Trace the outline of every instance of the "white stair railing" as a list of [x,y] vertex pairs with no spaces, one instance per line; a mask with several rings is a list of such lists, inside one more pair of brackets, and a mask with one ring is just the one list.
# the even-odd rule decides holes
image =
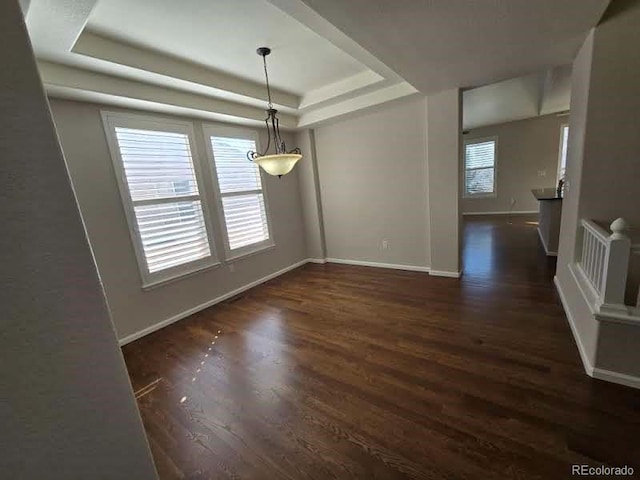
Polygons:
[[624,219],[619,218],[610,225],[611,234],[592,221],[583,219],[581,223],[583,228],[583,238],[582,251],[578,262],[584,275],[593,289],[597,299],[597,306],[601,309],[611,309],[616,310],[625,309],[624,302],[631,247],[631,241],[627,234],[628,226]]

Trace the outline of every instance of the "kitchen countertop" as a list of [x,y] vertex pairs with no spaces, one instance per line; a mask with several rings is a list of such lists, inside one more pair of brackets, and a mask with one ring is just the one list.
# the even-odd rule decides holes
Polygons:
[[562,200],[562,196],[557,194],[557,189],[554,187],[552,188],[532,189],[531,191],[534,196],[537,200]]

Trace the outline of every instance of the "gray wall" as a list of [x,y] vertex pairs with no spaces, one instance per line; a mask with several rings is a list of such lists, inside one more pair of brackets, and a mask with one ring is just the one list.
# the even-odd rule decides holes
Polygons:
[[[640,127],[637,122],[640,109],[640,57],[637,52],[640,41],[640,2],[624,0],[612,4],[607,17],[596,29],[594,39],[586,123],[586,132],[580,184],[578,216],[608,223],[618,217],[624,217],[633,228],[632,233],[635,242],[640,242],[640,158]],[[640,328],[602,323],[596,362],[598,367],[640,376]]]
[[[240,259],[232,263],[236,271],[232,272],[228,266],[222,265],[147,291],[142,290],[139,272],[100,116],[100,105],[51,99],[51,107],[89,238],[106,294],[113,321],[120,339],[150,328],[159,323],[211,301],[227,293],[289,266],[307,257],[296,170],[280,179],[269,176],[265,185],[271,214],[272,232],[276,245],[273,249]],[[199,120],[191,120],[194,124],[197,151],[205,155],[204,137]],[[224,251],[218,221],[214,218],[216,249],[219,255]],[[205,179],[205,194],[211,198],[213,189],[211,179],[208,174]],[[107,107],[103,107],[108,110],[120,110]]]
[[591,364],[595,364],[599,323],[592,318],[589,308],[572,276],[568,266],[574,262],[579,219],[579,202],[586,130],[594,35],[592,31],[585,41],[573,64],[572,77],[571,111],[567,158],[567,169],[566,176],[568,181],[564,193],[556,274],[556,280],[564,294],[572,312],[567,313],[574,318],[574,324],[585,355]]
[[[394,102],[356,116],[316,128],[315,136],[325,232],[327,257],[341,259],[422,267],[429,267],[429,253],[425,105],[424,97],[415,97]],[[389,241],[389,250],[382,250],[382,240]]]
[[600,25],[588,37],[574,63],[571,121],[568,164],[569,192],[564,202],[557,274],[557,281],[565,296],[569,312],[574,321],[578,336],[591,363],[598,368],[640,377],[640,330],[635,326],[595,321],[588,310],[568,267],[575,259],[581,240],[578,223],[583,217],[607,224],[621,215],[633,226],[634,241],[639,242],[640,220],[640,162],[637,155],[640,150],[640,131],[637,120],[637,113],[640,109],[640,58],[637,53],[637,47],[640,43],[640,2],[622,0],[612,4]]
[[[584,151],[580,199],[580,213],[598,221],[607,222],[622,216],[640,233],[640,128],[637,115],[640,110],[640,56],[637,49],[640,44],[640,1],[621,0],[612,4],[610,18],[599,25],[595,33],[588,105],[587,130]],[[640,242],[640,235],[635,239]]]
[[307,129],[297,132],[295,136],[295,145],[301,149],[304,158],[296,165],[300,186],[301,203],[303,214],[308,257],[312,259],[323,260],[326,256],[324,225],[315,144],[315,131]]
[[461,251],[460,233],[461,219],[459,207],[460,176],[459,171],[462,137],[461,133],[462,115],[461,92],[457,89],[442,92],[427,98],[428,148],[429,176],[429,209],[431,244],[430,243],[431,273],[448,276],[460,274],[461,268],[460,255]]
[[154,479],[156,474],[122,357],[108,314],[99,280],[66,169],[17,0],[0,1],[0,63],[5,67],[0,70],[0,208],[2,266],[0,270],[0,304],[2,308],[2,333],[0,337],[0,453],[0,476],[9,479]]
[[[569,117],[552,114],[539,117],[473,129],[463,137],[465,141],[486,137],[497,137],[497,196],[493,198],[461,198],[462,213],[509,212],[511,197],[516,201],[513,211],[538,211],[538,203],[530,192],[533,188],[556,187],[561,129],[561,125],[569,122]],[[540,170],[546,171],[546,177],[537,175]]]

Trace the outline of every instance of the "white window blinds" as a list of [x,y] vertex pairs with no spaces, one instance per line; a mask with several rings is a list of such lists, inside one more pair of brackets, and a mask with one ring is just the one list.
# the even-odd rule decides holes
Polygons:
[[495,193],[495,168],[496,140],[485,140],[487,141],[470,142],[465,144],[465,167],[464,178],[465,196],[474,196],[491,195]]
[[135,229],[139,238],[138,253],[142,255],[149,275],[212,256],[210,242],[203,214],[202,201],[195,172],[188,134],[169,131],[148,130],[115,126],[114,131],[122,169],[133,211],[131,216],[135,222]]
[[230,252],[237,252],[248,247],[254,247],[266,244],[270,239],[268,220],[259,167],[247,159],[247,151],[256,151],[256,144],[253,139],[229,137],[212,135],[210,139],[221,200],[228,247]]

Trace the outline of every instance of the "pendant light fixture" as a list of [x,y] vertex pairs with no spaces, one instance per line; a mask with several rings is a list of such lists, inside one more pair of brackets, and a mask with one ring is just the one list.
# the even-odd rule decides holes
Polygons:
[[[260,166],[265,171],[269,174],[280,177],[290,172],[298,161],[302,158],[301,152],[299,148],[294,148],[288,152],[284,141],[281,137],[279,127],[279,120],[276,115],[278,111],[273,108],[267,69],[266,56],[271,53],[271,49],[267,47],[261,47],[257,49],[257,54],[263,57],[264,68],[268,98],[267,118],[265,120],[268,138],[266,148],[262,154],[254,151],[247,152],[247,158]],[[273,140],[275,154],[267,154]]]

